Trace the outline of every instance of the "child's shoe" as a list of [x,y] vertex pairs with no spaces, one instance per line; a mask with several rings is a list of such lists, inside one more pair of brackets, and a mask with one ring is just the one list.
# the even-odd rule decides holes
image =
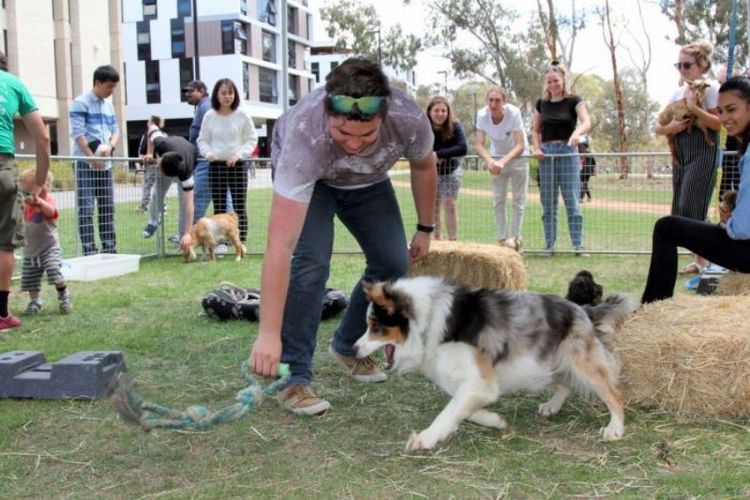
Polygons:
[[0,317],[0,332],[11,329],[17,327],[21,325],[21,321],[14,316],[10,315],[6,317]]
[[36,315],[40,313],[42,308],[42,303],[38,301],[32,300],[28,304],[24,311],[24,315],[33,316],[31,315]]
[[59,309],[60,313],[65,314],[69,314],[72,309],[72,302],[69,294],[66,293],[65,295],[59,298]]

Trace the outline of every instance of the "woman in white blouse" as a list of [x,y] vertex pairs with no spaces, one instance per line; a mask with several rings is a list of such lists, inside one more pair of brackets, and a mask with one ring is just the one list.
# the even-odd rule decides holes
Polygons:
[[248,181],[245,160],[250,159],[257,142],[257,135],[252,118],[240,107],[240,99],[237,87],[231,79],[219,79],[214,86],[211,97],[211,109],[205,115],[197,142],[200,153],[209,163],[209,181],[214,207],[214,214],[226,213],[227,189],[230,191],[234,208],[239,218],[240,238],[244,243],[247,237],[248,221],[246,203]]

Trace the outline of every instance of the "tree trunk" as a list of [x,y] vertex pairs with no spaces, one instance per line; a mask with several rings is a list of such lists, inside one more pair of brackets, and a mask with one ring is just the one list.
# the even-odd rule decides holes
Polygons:
[[[618,120],[618,124],[620,140],[620,152],[626,153],[628,149],[627,142],[627,136],[625,128],[624,108],[622,92],[618,71],[616,53],[616,45],[614,39],[610,17],[610,11],[609,0],[605,0],[605,17],[602,21],[604,40],[610,52],[613,74],[613,82]],[[627,156],[622,156],[619,160],[619,165],[620,179],[627,179],[630,169]]]

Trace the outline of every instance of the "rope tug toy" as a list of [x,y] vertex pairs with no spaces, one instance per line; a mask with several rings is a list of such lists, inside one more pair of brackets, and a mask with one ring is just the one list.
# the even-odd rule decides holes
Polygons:
[[115,410],[125,422],[140,426],[145,432],[157,428],[163,428],[177,430],[206,430],[218,424],[240,419],[261,403],[263,398],[283,387],[289,379],[290,372],[288,364],[279,364],[278,379],[263,387],[253,374],[248,360],[242,364],[242,375],[248,385],[234,396],[237,402],[214,412],[202,405],[193,405],[180,411],[146,401],[134,391],[134,378],[126,373],[120,373],[117,378],[117,384],[111,397],[111,402]]

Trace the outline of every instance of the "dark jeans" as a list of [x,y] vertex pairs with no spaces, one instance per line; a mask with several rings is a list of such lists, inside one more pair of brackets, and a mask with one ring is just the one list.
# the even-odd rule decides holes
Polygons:
[[96,204],[99,234],[103,253],[116,253],[116,235],[114,223],[114,192],[112,170],[92,170],[87,162],[74,162],[73,166],[76,180],[78,230],[84,256],[97,253],[94,234],[93,218],[94,208]]
[[229,167],[215,163],[210,165],[208,172],[208,178],[215,214],[225,213],[228,211],[227,202],[227,196],[228,190],[231,195],[231,202],[235,212],[238,216],[239,220],[240,238],[243,242],[246,241],[248,229],[248,219],[246,205],[248,182],[246,166],[238,164],[233,167]]
[[687,249],[725,268],[745,273],[750,272],[750,240],[734,240],[729,237],[726,230],[717,225],[703,222],[679,216],[667,216],[658,220],[654,227],[652,253],[647,283],[641,301],[648,303],[672,297],[677,277],[678,261],[678,246]]
[[362,280],[373,281],[395,278],[405,275],[408,269],[407,243],[396,195],[389,180],[365,188],[349,190],[336,189],[319,182],[315,187],[301,235],[292,258],[290,283],[284,315],[282,334],[283,351],[281,361],[291,365],[291,384],[308,385],[312,379],[312,362],[325,288],[329,276],[334,237],[334,216],[337,216],[358,242],[366,258],[366,267],[361,279],[353,289],[348,307],[336,331],[332,344],[334,349],[341,354],[354,355],[352,345],[366,330],[367,301],[362,290]]

